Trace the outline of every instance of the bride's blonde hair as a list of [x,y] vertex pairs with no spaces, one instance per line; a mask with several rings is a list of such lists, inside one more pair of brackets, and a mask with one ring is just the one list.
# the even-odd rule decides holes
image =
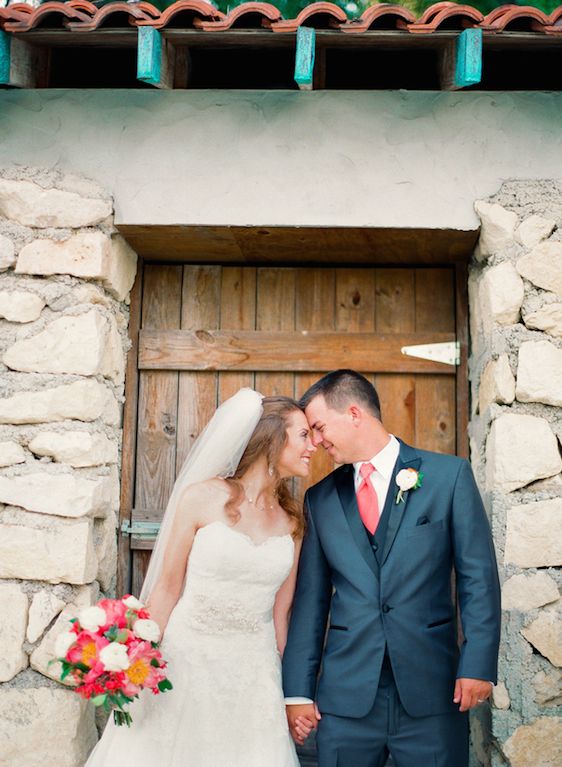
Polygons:
[[226,480],[230,486],[231,496],[225,507],[226,513],[236,522],[240,517],[239,507],[245,495],[240,479],[254,462],[263,456],[277,479],[275,491],[278,502],[292,522],[293,528],[292,532],[293,538],[302,538],[305,528],[304,515],[300,504],[296,501],[288,487],[287,480],[279,478],[277,471],[277,462],[288,440],[287,430],[291,413],[302,410],[296,401],[288,397],[280,396],[270,396],[262,399],[263,412],[243,454],[234,475]]

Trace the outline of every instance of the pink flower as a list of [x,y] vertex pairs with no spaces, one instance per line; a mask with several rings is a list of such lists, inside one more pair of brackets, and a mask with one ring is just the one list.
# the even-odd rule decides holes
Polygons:
[[127,628],[127,619],[126,615],[127,611],[127,607],[122,600],[103,599],[98,602],[98,606],[105,611],[107,618],[106,623],[101,627],[104,631],[116,624],[120,628]]
[[99,653],[109,642],[105,638],[86,631],[82,631],[77,635],[75,644],[68,650],[66,657],[70,663],[82,663],[91,668],[99,661]]

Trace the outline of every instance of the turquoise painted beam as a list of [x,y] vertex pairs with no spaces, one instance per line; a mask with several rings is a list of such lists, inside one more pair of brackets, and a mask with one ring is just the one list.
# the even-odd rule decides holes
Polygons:
[[160,31],[150,26],[140,26],[138,30],[137,69],[137,79],[159,88],[169,89],[173,87],[174,71],[174,48],[162,36]]
[[457,39],[456,52],[455,85],[458,89],[477,84],[482,80],[482,40],[483,42],[482,30],[477,28],[470,28],[463,31]]
[[315,28],[301,27],[297,28],[295,71],[294,78],[300,89],[305,90],[312,90],[313,86],[313,77],[315,57]]
[[11,56],[11,35],[0,29],[0,85],[6,85],[10,84]]

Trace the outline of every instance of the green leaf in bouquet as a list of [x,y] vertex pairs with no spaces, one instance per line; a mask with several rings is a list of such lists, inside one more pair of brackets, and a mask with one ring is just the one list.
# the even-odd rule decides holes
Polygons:
[[91,698],[92,703],[96,706],[99,706],[104,704],[107,699],[107,694],[101,694]]
[[65,661],[61,661],[62,668],[61,677],[61,681],[63,681],[68,675],[72,669],[72,664],[69,663]]
[[117,641],[117,637],[120,632],[120,630],[117,624],[113,624],[104,632],[104,636],[111,642],[113,641]]
[[120,643],[126,643],[128,638],[128,632],[124,630],[120,630],[116,637],[116,641]]
[[162,692],[163,692],[174,689],[172,683],[167,679],[163,679],[165,680],[161,680],[158,684],[158,689]]
[[154,658],[152,658],[150,662],[150,665],[154,667],[159,668],[160,666],[158,659]]
[[85,664],[81,662],[76,662],[78,663],[73,664],[75,668],[85,673],[87,673],[90,671],[90,667]]

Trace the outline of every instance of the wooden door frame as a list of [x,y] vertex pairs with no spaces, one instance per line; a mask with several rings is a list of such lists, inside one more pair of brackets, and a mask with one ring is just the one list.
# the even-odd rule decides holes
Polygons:
[[[139,381],[138,356],[138,344],[142,318],[141,313],[143,294],[144,260],[139,258],[137,272],[130,299],[129,336],[131,343],[126,362],[123,419],[120,496],[118,524],[117,594],[124,594],[130,587],[132,554],[129,537],[121,533],[122,524],[130,521],[134,502],[136,462],[136,451]],[[464,262],[439,264],[454,269],[456,337],[460,344],[460,363],[456,369],[456,455],[468,459],[469,453],[467,430],[469,418],[468,346],[469,340],[468,309],[468,269]],[[324,264],[328,268],[335,268],[333,264]],[[379,262],[373,262],[372,267],[380,266]],[[413,262],[412,267],[419,265]]]

